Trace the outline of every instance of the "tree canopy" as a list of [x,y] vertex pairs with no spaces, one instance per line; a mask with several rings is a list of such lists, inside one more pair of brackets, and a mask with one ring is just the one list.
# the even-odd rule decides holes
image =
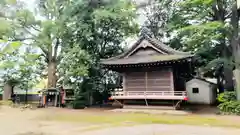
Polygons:
[[[20,45],[31,48],[39,61],[37,64],[42,71],[41,73],[41,77],[47,77],[48,81],[48,87],[55,87],[64,83],[74,84],[76,89],[89,93],[88,90],[93,92],[105,89],[106,85],[102,78],[105,76],[106,72],[101,69],[99,63],[100,59],[107,58],[122,52],[123,48],[119,45],[130,35],[137,33],[138,29],[138,25],[134,20],[136,16],[134,4],[127,0],[114,0],[86,1],[78,0],[74,1],[68,0],[37,0],[36,2],[37,6],[35,12],[31,11],[25,7],[23,2],[12,0],[6,0],[1,2],[1,16],[4,26],[0,28],[0,33],[1,41],[6,44],[10,42],[12,46],[7,46],[3,52],[6,53],[8,48],[10,48],[11,57],[7,55],[3,57],[4,61],[8,61],[8,65],[11,64],[10,58],[16,58],[27,60],[25,71],[21,70],[21,76],[29,77],[28,73],[31,74],[36,71],[28,69],[28,66],[34,63],[28,63],[32,59],[24,59],[28,56],[26,54],[14,56],[19,50]],[[25,82],[24,79],[16,79],[21,81],[22,85]],[[10,73],[10,79],[15,73]],[[3,69],[7,72],[6,68]]]
[[165,1],[159,1],[149,7],[148,6],[147,19],[145,25],[153,31],[155,37],[161,40],[162,39],[167,38],[166,44],[168,44],[174,48],[179,49],[190,51],[194,52],[199,58],[199,65],[201,70],[206,76],[213,77],[225,77],[228,75],[220,75],[226,73],[227,71],[222,72],[218,72],[223,64],[224,71],[227,69],[232,71],[236,62],[233,55],[234,51],[233,46],[237,46],[232,44],[234,29],[237,30],[236,26],[233,26],[233,19],[236,15],[234,12],[234,7],[237,3],[233,0],[191,0],[181,1],[167,0]]

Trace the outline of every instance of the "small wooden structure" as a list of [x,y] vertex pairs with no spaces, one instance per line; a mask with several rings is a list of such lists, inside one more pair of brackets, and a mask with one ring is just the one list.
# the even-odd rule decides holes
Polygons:
[[217,93],[217,85],[212,82],[206,80],[202,78],[196,78],[192,79],[186,83],[188,99],[188,102],[194,104],[205,104],[210,105],[216,103]]
[[187,52],[183,52],[175,50],[168,46],[147,35],[142,35],[139,39],[131,48],[124,53],[118,56],[107,59],[101,61],[103,67],[117,72],[122,76],[123,84],[123,90],[119,91],[113,92],[111,98],[125,104],[127,100],[145,100],[148,106],[148,101],[159,100],[174,100],[179,101],[187,99],[187,95],[185,83],[187,81],[191,78],[193,59],[193,55]]
[[60,96],[63,98],[61,99],[65,101],[61,102],[64,103],[64,106],[71,102],[75,100],[74,93],[74,89],[68,87],[64,87],[66,88],[63,88],[63,93],[60,93],[64,95]]
[[66,103],[68,103],[74,100],[75,99],[74,96],[74,90],[71,88],[63,88],[62,86],[58,88],[52,88],[44,89],[40,91],[39,92],[39,97],[41,98],[40,101],[41,106],[56,106],[54,107],[60,106],[62,107],[66,105]]
[[55,88],[47,88],[49,89],[44,89],[40,91],[39,92],[41,98],[40,102],[41,101],[42,106],[55,106],[55,107],[59,105],[60,97],[60,93],[59,89]]

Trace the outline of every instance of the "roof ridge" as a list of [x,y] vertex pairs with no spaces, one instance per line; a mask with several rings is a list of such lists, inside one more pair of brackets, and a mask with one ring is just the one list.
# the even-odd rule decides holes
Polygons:
[[193,78],[196,79],[209,83],[214,84],[216,84],[210,81],[206,80],[206,78],[201,77],[197,76]]
[[155,38],[153,38],[146,34],[141,34],[143,35],[140,35],[137,41],[126,51],[121,54],[114,57],[109,58],[105,59],[101,59],[105,61],[112,60],[122,58],[123,58],[133,51],[144,39],[148,41],[149,43],[153,45],[158,49],[163,51],[169,55],[177,55],[190,56],[194,56],[190,53],[192,52],[185,52],[174,49],[171,47],[166,45],[160,41]]
[[165,51],[169,52],[169,51],[174,54],[187,55],[191,55],[191,52],[185,52],[177,50],[171,47],[166,45],[160,41],[155,38],[152,38],[146,35],[144,36],[146,40],[147,39],[150,43],[151,42],[159,47]]

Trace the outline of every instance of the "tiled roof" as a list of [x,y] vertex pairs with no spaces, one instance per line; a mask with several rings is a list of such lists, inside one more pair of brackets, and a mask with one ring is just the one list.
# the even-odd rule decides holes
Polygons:
[[102,61],[102,64],[107,65],[120,65],[125,64],[123,65],[128,64],[143,64],[147,63],[162,62],[178,60],[189,58],[192,56],[180,55],[152,55],[154,56],[138,57],[132,57],[121,59],[110,60],[106,60]]
[[[192,57],[194,56],[190,53],[188,52],[184,52],[176,50],[172,48],[153,38],[148,37],[150,36],[144,35],[146,36],[141,36],[137,41],[129,50],[118,56],[107,59],[101,60],[101,63],[104,65],[111,65],[130,64],[140,64],[157,62],[172,61],[179,60]],[[140,45],[143,40],[146,40],[149,44],[153,46],[159,50],[165,54],[154,55],[140,56],[135,56],[125,57],[127,56],[131,53]]]

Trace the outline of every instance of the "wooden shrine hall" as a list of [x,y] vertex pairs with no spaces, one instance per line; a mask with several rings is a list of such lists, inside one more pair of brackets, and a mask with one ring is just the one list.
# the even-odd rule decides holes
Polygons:
[[122,54],[118,56],[107,59],[102,60],[101,63],[103,67],[119,73],[122,77],[122,91],[116,91],[112,92],[111,98],[123,102],[129,100],[174,100],[178,101],[183,100],[187,100],[187,98],[185,82],[192,78],[191,74],[192,74],[193,55],[191,53],[178,51],[152,38],[147,35],[142,35],[138,40],[131,48]]

